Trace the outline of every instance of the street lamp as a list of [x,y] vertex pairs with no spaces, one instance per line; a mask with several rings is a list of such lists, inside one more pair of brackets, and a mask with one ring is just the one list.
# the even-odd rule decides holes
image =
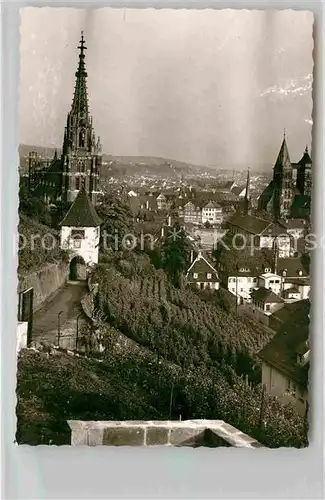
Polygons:
[[64,312],[62,309],[58,314],[58,347],[60,347],[60,318],[61,314]]
[[79,326],[79,319],[81,315],[82,317],[82,312],[77,316],[76,325],[76,345],[75,349],[77,350],[78,344]]

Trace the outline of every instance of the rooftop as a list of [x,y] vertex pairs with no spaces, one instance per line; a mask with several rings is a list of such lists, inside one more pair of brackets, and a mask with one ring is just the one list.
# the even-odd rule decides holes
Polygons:
[[300,386],[307,388],[308,376],[308,367],[309,363],[304,366],[297,364],[297,354],[301,349],[301,345],[307,341],[309,333],[309,320],[308,315],[310,307],[309,301],[303,300],[295,303],[291,314],[288,315],[286,320],[280,327],[274,338],[259,352],[258,356],[265,362],[292,379]]
[[264,287],[261,287],[257,289],[252,290],[251,297],[256,300],[260,301],[264,303],[283,303],[283,300],[270,289],[268,289]]
[[79,192],[73,203],[61,223],[61,226],[78,227],[97,227],[102,223],[96,211],[94,206],[90,200],[84,188],[82,188]]

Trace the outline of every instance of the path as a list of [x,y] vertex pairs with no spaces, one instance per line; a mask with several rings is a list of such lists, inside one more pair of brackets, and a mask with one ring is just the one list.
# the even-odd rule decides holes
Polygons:
[[67,321],[77,317],[81,310],[80,303],[81,299],[88,291],[86,282],[78,282],[74,283],[68,282],[55,294],[55,296],[33,315],[33,327],[32,340],[46,339],[52,342],[54,341],[53,332],[57,332],[58,326],[58,316],[61,310],[62,312],[60,316],[60,325],[64,325]]

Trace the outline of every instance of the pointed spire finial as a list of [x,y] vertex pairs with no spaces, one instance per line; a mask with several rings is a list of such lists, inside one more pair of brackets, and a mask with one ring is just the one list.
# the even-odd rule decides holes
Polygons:
[[283,137],[285,140],[286,136],[286,128],[284,128],[284,132]]
[[308,145],[306,145],[305,152],[306,153],[308,153]]

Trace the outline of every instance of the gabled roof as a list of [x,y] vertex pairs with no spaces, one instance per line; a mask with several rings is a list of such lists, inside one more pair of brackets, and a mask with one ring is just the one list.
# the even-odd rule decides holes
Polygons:
[[287,229],[302,229],[307,227],[307,221],[304,219],[297,219],[291,218],[287,220],[281,220],[280,223]]
[[[285,321],[280,327],[277,333],[274,337],[258,354],[261,359],[284,375],[288,376],[304,388],[307,388],[308,378],[308,364],[304,366],[297,365],[297,353],[301,348],[301,344],[307,341],[309,333],[309,320],[308,315],[310,307],[309,301],[300,301],[295,303],[292,313],[288,315]],[[282,310],[275,314],[280,314],[288,306],[284,306]]]
[[236,186],[231,189],[231,192],[237,196],[238,196],[244,191],[246,191],[246,186]]
[[297,278],[302,277],[307,278],[308,274],[306,270],[299,257],[290,257],[286,258],[278,258],[277,263],[277,273],[282,276],[284,271],[286,272],[286,278]]
[[210,202],[206,204],[203,208],[221,208],[221,207],[217,202],[209,201]]
[[251,294],[251,297],[256,300],[260,301],[264,303],[283,303],[283,300],[270,289],[268,289],[264,287],[260,287],[260,288],[253,290]]
[[70,208],[65,217],[61,223],[61,226],[78,227],[98,227],[102,222],[97,213],[84,188],[84,186],[79,192],[73,203]]
[[[187,272],[186,277],[189,282],[215,282],[219,281],[218,274],[216,270],[208,260],[203,256],[200,251],[199,254],[193,262],[189,268]],[[207,274],[211,274],[211,278],[207,279]],[[198,278],[194,278],[194,274],[198,274]]]

